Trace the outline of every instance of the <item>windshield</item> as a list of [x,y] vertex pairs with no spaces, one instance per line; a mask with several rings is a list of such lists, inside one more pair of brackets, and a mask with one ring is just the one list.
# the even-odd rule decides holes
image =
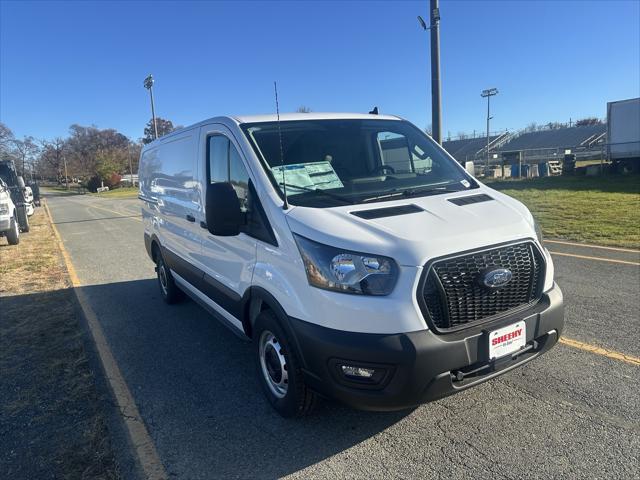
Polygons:
[[473,179],[457,166],[436,143],[409,122],[389,120],[316,120],[284,121],[280,123],[282,142],[282,163],[278,122],[251,123],[240,125],[273,182],[282,195],[285,185],[289,203],[302,206],[321,207],[389,200],[405,197],[429,195],[478,187]]

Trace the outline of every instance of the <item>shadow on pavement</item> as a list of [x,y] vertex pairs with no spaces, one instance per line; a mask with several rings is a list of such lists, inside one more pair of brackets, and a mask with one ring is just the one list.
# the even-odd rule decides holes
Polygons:
[[174,307],[164,304],[160,297],[155,279],[142,280],[81,287],[100,321],[112,350],[169,474],[185,478],[233,477],[238,478],[274,478],[296,472],[347,449],[380,432],[402,419],[409,412],[383,413],[360,412],[328,401],[321,401],[316,413],[309,417],[296,420],[285,420],[274,412],[263,397],[252,363],[252,345],[241,340],[189,299]]

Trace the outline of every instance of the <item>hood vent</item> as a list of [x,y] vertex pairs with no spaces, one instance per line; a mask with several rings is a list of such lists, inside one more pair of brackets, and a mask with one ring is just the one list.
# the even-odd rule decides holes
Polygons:
[[413,204],[408,205],[404,205],[375,209],[365,210],[350,212],[353,215],[367,220],[379,218],[395,216],[416,213],[424,211],[423,209]]
[[455,198],[448,199],[448,201],[455,204],[459,206],[463,206],[471,204],[484,202],[493,200],[493,198],[488,195],[484,194],[477,194],[479,195],[474,195]]

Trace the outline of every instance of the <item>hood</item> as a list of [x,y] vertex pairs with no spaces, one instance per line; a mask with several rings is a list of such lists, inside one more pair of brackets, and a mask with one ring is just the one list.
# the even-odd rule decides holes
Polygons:
[[[314,241],[349,250],[392,257],[402,266],[422,266],[432,258],[525,238],[536,238],[532,217],[526,207],[516,200],[482,185],[480,188],[466,191],[383,202],[327,208],[294,207],[286,214],[291,231]],[[479,199],[469,199],[479,195],[489,196]],[[392,207],[404,207],[396,210],[384,210]]]

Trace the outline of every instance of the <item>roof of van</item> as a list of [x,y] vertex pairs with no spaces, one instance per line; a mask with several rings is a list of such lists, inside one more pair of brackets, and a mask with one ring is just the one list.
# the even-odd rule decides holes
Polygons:
[[[269,114],[240,116],[219,116],[204,120],[180,129],[175,130],[144,146],[143,150],[156,146],[160,142],[167,141],[176,135],[194,128],[211,123],[234,123],[238,124],[249,123],[270,122],[277,121],[277,115],[273,113]],[[391,120],[398,121],[403,118],[393,115],[369,114],[357,113],[334,113],[310,112],[308,113],[282,113],[279,121],[309,120],[353,119],[386,120]]]
[[[370,114],[356,113],[315,112],[310,112],[306,113],[284,113],[280,114],[280,121],[307,120],[317,120],[340,119],[356,119],[389,120],[401,120],[401,118],[393,115]],[[274,112],[270,114],[239,116],[231,117],[239,123],[251,123],[277,121],[277,116]]]

